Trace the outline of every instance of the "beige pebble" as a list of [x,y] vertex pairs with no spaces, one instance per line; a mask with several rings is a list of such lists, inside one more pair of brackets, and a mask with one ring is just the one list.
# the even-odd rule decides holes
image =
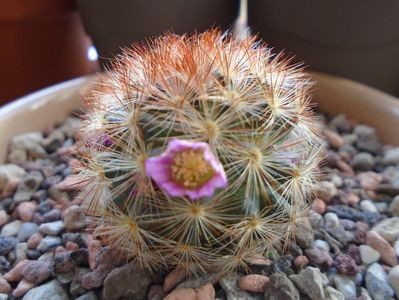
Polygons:
[[0,210],[0,227],[7,223],[9,219],[9,215],[7,214],[5,210]]
[[28,248],[32,250],[37,248],[37,247],[43,238],[43,237],[39,232],[35,233],[29,238],[27,242],[28,246]]
[[241,277],[239,281],[239,287],[243,290],[258,293],[264,293],[266,287],[269,282],[269,278],[267,276],[255,274],[252,274]]
[[66,249],[69,251],[73,251],[79,249],[79,246],[75,243],[71,241],[68,241],[66,244]]
[[196,289],[196,300],[211,300],[215,299],[215,290],[212,284],[209,283]]
[[88,257],[89,265],[91,270],[94,270],[96,266],[96,256],[98,252],[101,248],[101,244],[100,241],[97,240],[92,238],[92,235],[89,235],[88,238]]
[[294,266],[300,269],[301,269],[308,265],[309,261],[309,260],[306,256],[302,255],[300,255],[296,257],[293,262]]
[[398,264],[398,261],[394,250],[392,246],[380,235],[377,232],[373,231],[368,231],[366,237],[366,243],[371,247],[379,252],[381,256],[382,261],[386,263],[386,264],[390,266],[394,266]]
[[22,296],[30,290],[36,286],[36,284],[28,281],[24,279],[22,280],[21,280],[16,288],[13,292],[13,295],[16,297],[20,297]]
[[331,130],[327,129],[326,128],[323,132],[324,135],[329,144],[334,148],[340,148],[344,143],[344,139],[337,133]]
[[183,289],[178,289],[174,290],[163,299],[165,300],[196,300],[196,293],[194,289],[188,288],[181,288]]
[[156,300],[161,299],[164,297],[164,293],[163,288],[161,285],[151,285],[148,291],[147,295],[147,299],[150,300]]
[[171,272],[166,276],[163,284],[163,288],[165,292],[168,292],[174,288],[172,287],[174,287],[186,277],[186,273],[182,270],[180,269],[176,269]]
[[36,202],[32,201],[30,202],[24,202],[19,205],[18,204],[17,210],[19,217],[22,221],[26,222],[30,222],[37,207],[37,206]]
[[69,176],[64,179],[64,180],[60,182],[55,186],[61,191],[71,191],[80,190],[83,186],[84,188],[84,181],[80,176],[74,175],[73,176]]
[[16,264],[10,271],[5,274],[4,275],[4,279],[5,279],[10,282],[14,282],[19,281],[22,279],[22,269],[31,261],[26,259],[25,259]]
[[9,294],[11,290],[11,286],[10,285],[7,281],[6,279],[1,276],[0,277],[0,293],[5,294]]
[[265,256],[259,255],[254,255],[249,258],[248,261],[251,265],[260,266],[269,266],[273,264],[273,263],[270,259],[263,257]]
[[313,201],[312,205],[312,209],[316,212],[320,214],[324,214],[324,213],[326,209],[326,203],[322,200],[318,198],[317,198]]
[[380,184],[383,178],[382,179],[382,175],[376,173],[371,171],[366,172],[360,173],[356,176],[360,183],[361,187],[367,190],[376,190]]

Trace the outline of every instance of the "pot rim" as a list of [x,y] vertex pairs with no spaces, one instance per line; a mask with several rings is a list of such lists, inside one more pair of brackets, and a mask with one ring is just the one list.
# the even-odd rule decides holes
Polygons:
[[[381,140],[386,143],[399,146],[399,99],[379,90],[351,80],[323,73],[311,72],[311,76],[316,83],[316,87],[313,93],[312,100],[320,111],[334,114],[345,113],[349,117],[359,122],[375,127]],[[62,82],[30,94],[0,107],[0,143],[7,146],[0,148],[0,163],[4,163],[9,142],[13,136],[27,132],[40,131],[65,119],[83,104],[82,95],[98,76],[89,75]]]

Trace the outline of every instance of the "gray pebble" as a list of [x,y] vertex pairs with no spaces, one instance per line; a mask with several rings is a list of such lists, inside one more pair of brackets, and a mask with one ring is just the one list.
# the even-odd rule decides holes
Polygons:
[[395,242],[399,237],[399,217],[391,217],[393,218],[388,218],[381,221],[375,224],[375,226],[371,229],[381,235],[384,239],[391,243]]
[[367,265],[378,261],[380,257],[380,253],[374,249],[367,245],[360,245],[359,248],[360,256],[363,263]]
[[7,254],[15,247],[16,243],[16,239],[12,237],[4,236],[0,236],[0,255],[2,256]]
[[91,271],[87,268],[75,268],[74,276],[71,283],[70,288],[70,294],[74,297],[76,297],[86,292],[87,291],[83,286],[81,282],[82,277],[89,273]]
[[356,286],[354,282],[348,276],[344,275],[340,275],[336,274],[335,276],[334,274],[333,280],[335,287],[344,295],[345,299],[352,299],[356,298]]
[[97,300],[98,298],[96,294],[92,291],[88,292],[75,299],[76,300]]
[[[300,300],[300,295],[298,291],[293,283],[285,274],[280,272],[276,272],[269,278],[270,280],[266,288],[264,296],[264,300],[278,300],[282,299],[289,300]],[[252,299],[250,298],[235,298],[237,299]]]
[[378,213],[378,210],[373,201],[366,199],[367,200],[362,200],[360,203],[360,207],[362,211],[374,213]]
[[0,192],[4,189],[9,182],[19,181],[20,180],[26,175],[26,171],[17,165],[11,164],[6,164],[4,165],[0,165]]
[[[149,273],[141,270],[133,261],[121,267],[113,269],[108,275],[105,279],[103,285],[104,286],[103,293],[105,300],[129,299],[133,299],[142,300],[146,299],[147,290],[149,286],[153,280]],[[223,285],[221,280],[222,287]]]
[[304,294],[308,295],[310,299],[315,300],[323,299],[325,297],[324,290],[324,285],[327,285],[328,281],[327,277],[321,273],[319,269],[312,267],[306,267],[305,269],[301,270],[299,274],[291,275],[289,277],[299,288]]
[[52,131],[51,131],[49,135],[44,139],[42,140],[41,144],[48,153],[52,153],[62,146],[65,138],[64,133],[61,131],[56,129]]
[[324,215],[325,221],[325,227],[326,231],[339,241],[344,244],[346,244],[350,241],[354,239],[354,235],[352,232],[346,231],[342,225],[340,224],[339,219],[337,215],[333,213],[328,213]]
[[393,296],[394,292],[388,282],[388,277],[381,265],[377,263],[373,263],[367,270],[365,280],[367,289],[371,297],[375,300],[384,300],[389,299]]
[[26,242],[16,243],[15,251],[16,263],[23,260],[27,258],[27,255],[28,245]]
[[2,228],[0,235],[8,237],[15,236],[17,235],[22,224],[22,222],[18,220],[16,220],[4,225]]
[[19,150],[26,151],[30,157],[35,158],[42,158],[47,156],[47,154],[43,147],[42,147],[40,143],[42,142],[43,138],[43,134],[40,132],[32,132],[30,133],[22,134],[14,137],[11,142],[10,145],[10,150],[13,151]]
[[66,119],[58,129],[59,130],[65,134],[66,136],[70,138],[73,137],[77,129],[79,129],[81,125],[81,120],[78,118],[72,117],[70,117]]
[[367,171],[372,169],[375,163],[374,158],[371,154],[364,152],[359,152],[361,153],[357,153],[353,158],[351,163],[352,167],[356,170],[363,171]]
[[399,147],[395,148],[393,148],[386,151],[383,158],[383,163],[387,165],[398,165],[399,163]]
[[330,250],[330,246],[327,241],[322,240],[318,239],[316,240],[315,240],[313,244],[313,248],[318,248],[327,252],[327,254]]
[[7,257],[1,256],[0,257],[0,273],[3,274],[9,271],[10,269],[11,263],[5,258]]
[[49,282],[34,288],[29,291],[25,295],[22,299],[23,300],[39,300],[37,299],[44,300],[69,300],[69,297],[67,293],[63,287],[59,282],[59,281],[55,279]]
[[16,193],[15,193],[13,198],[16,203],[17,204],[22,202],[29,201],[33,195],[38,189],[42,182],[43,182],[44,178],[41,172],[37,171],[31,171],[19,184]]
[[394,216],[399,216],[399,195],[395,197],[394,197],[390,204],[388,209],[390,213]]
[[52,236],[47,236],[42,239],[37,248],[37,250],[41,251],[42,252],[46,252],[48,249],[53,248],[59,245],[61,245],[61,238]]
[[51,235],[56,236],[65,228],[64,224],[65,223],[61,220],[52,222],[46,223],[44,223],[39,226],[39,232],[43,234]]
[[39,228],[37,224],[30,222],[25,222],[27,223],[22,223],[22,224],[19,229],[17,236],[18,241],[23,242],[27,241],[34,233],[38,232],[38,228]]
[[299,227],[295,235],[296,241],[299,246],[304,249],[309,248],[312,246],[314,239],[314,233],[312,229],[312,227],[309,220],[305,219],[298,227]]
[[325,295],[325,298],[322,300],[345,300],[345,298],[343,294],[339,291],[329,286],[326,286],[324,291]]

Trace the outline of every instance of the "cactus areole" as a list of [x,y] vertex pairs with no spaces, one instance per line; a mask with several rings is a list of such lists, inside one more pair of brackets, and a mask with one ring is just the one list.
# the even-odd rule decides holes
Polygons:
[[137,261],[141,267],[154,271],[160,268],[179,268],[190,274],[210,271],[230,271],[246,267],[253,257],[266,254],[271,247],[289,245],[305,217],[312,198],[312,187],[318,178],[323,149],[318,123],[309,104],[312,84],[299,65],[290,66],[290,61],[281,54],[273,54],[271,49],[254,37],[237,40],[216,30],[190,36],[165,35],[145,44],[137,44],[127,50],[114,61],[112,70],[104,73],[86,97],[87,106],[79,151],[80,159],[77,174],[84,183],[80,196],[94,223],[94,234],[105,243],[108,243],[125,256]]

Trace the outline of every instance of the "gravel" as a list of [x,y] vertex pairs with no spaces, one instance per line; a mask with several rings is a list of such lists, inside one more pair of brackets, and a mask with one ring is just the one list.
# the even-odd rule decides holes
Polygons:
[[176,294],[195,299],[264,299],[268,300],[291,299],[322,299],[326,300],[357,299],[398,299],[399,283],[399,148],[381,144],[374,128],[350,121],[343,115],[333,117],[326,116],[323,131],[329,144],[327,154],[330,159],[320,168],[323,174],[322,181],[314,186],[314,191],[317,198],[309,212],[309,220],[302,224],[296,235],[296,243],[283,253],[279,248],[273,249],[264,257],[253,258],[250,268],[230,275],[213,273],[203,275],[198,278],[186,278],[184,274],[171,283],[167,291],[162,288],[176,273],[160,272],[154,277],[140,270],[135,263],[117,259],[111,246],[105,246],[93,238],[87,230],[87,221],[79,202],[68,188],[73,158],[67,155],[74,143],[75,133],[80,124],[80,119],[71,117],[54,129],[15,136],[10,145],[7,164],[0,166],[0,299],[74,299],[85,300],[108,299],[163,299],[176,299]]

